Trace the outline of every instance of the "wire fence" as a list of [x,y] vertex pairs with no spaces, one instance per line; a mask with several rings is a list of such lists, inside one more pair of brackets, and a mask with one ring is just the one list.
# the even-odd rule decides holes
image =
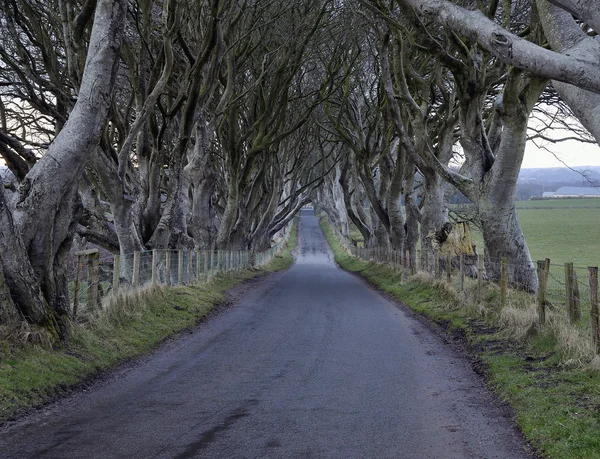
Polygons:
[[387,264],[400,271],[403,278],[425,272],[436,278],[454,282],[460,291],[464,291],[466,278],[476,281],[476,298],[478,302],[484,301],[483,291],[491,284],[498,285],[500,292],[500,307],[504,309],[515,295],[529,295],[529,301],[536,304],[537,320],[539,328],[546,326],[548,314],[553,314],[564,318],[572,325],[591,337],[596,353],[600,354],[600,323],[598,301],[598,267],[577,267],[570,263],[562,265],[552,264],[550,259],[537,261],[535,265],[526,265],[515,262],[505,257],[495,258],[485,255],[450,254],[437,250],[428,250],[400,251],[387,247],[359,247],[342,235],[331,221],[329,225],[338,240],[348,253],[355,257],[368,261]]
[[246,250],[238,251],[215,250],[201,251],[174,249],[139,251],[131,254],[110,256],[103,255],[97,249],[87,250],[76,253],[77,261],[69,286],[72,309],[74,319],[101,309],[105,298],[122,294],[129,294],[155,286],[171,286],[195,284],[207,282],[219,273],[232,273],[248,269],[257,269],[267,264],[286,247],[292,227],[291,223],[284,231],[282,239],[272,247],[264,251],[256,252]]

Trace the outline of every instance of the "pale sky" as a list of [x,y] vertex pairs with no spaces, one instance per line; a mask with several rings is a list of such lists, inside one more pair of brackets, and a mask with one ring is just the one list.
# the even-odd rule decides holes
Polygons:
[[554,155],[548,151],[539,148],[531,141],[527,143],[524,160],[521,168],[564,167],[566,165],[570,167],[593,166],[600,166],[600,147],[596,144],[590,144],[579,142],[572,140],[554,144],[548,143],[545,145]]

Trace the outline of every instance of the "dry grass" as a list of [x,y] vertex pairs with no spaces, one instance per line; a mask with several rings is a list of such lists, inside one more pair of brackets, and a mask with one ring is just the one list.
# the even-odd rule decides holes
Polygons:
[[524,307],[520,307],[515,305],[509,305],[501,310],[498,317],[501,327],[509,333],[514,338],[520,341],[524,341],[532,337],[536,333],[538,326],[537,327],[538,318],[535,304],[531,304]]
[[10,343],[12,345],[20,346],[31,345],[40,347],[44,349],[52,349],[54,344],[56,341],[54,336],[48,329],[35,325],[31,324],[25,321],[21,321],[14,324],[0,326],[0,342]]
[[163,294],[166,287],[162,286],[149,284],[149,285],[133,290],[121,290],[106,296],[102,300],[101,308],[96,311],[87,313],[85,317],[86,321],[93,327],[98,327],[111,326],[117,324],[123,324],[135,319],[141,318],[147,307],[149,299],[159,295]]
[[[500,302],[500,287],[490,282],[484,282],[480,302],[476,279],[465,278],[464,290],[460,291],[459,280],[456,276],[450,284],[444,279],[437,279],[428,272],[418,272],[407,280],[430,285],[443,292],[443,296],[450,301],[449,307],[460,305],[461,309],[467,310],[476,316],[484,318],[491,318],[509,338],[525,343],[540,332],[537,307],[534,296],[520,291],[509,289],[506,307],[502,308]],[[591,337],[590,325],[570,324],[565,311],[554,311],[547,308],[545,331],[550,333],[555,339],[562,358],[561,362],[565,367],[586,370],[600,371],[600,357],[596,354]]]
[[547,325],[557,340],[560,347],[563,351],[564,355],[562,363],[568,367],[587,369],[595,369],[598,365],[598,358],[591,337],[591,332],[588,327],[584,327],[569,323],[568,318],[563,314],[551,311],[547,313]]

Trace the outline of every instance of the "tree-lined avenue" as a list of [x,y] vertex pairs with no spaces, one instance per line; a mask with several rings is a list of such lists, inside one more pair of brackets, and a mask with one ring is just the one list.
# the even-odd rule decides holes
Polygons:
[[424,326],[361,281],[336,267],[313,211],[303,210],[299,226],[299,243],[294,266],[286,272],[275,275],[247,294],[238,304],[174,342],[141,363],[121,371],[103,385],[47,408],[40,414],[9,427],[0,433],[0,458],[136,457],[155,458],[313,457],[366,458],[526,458],[526,448],[515,429],[469,365]]

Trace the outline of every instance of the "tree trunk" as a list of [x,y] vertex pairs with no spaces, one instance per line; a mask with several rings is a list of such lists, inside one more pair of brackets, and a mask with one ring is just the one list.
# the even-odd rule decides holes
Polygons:
[[238,216],[239,200],[239,187],[237,174],[231,174],[233,175],[229,181],[228,186],[228,193],[226,206],[222,217],[220,226],[217,235],[217,247],[221,249],[226,249],[228,246],[231,234]]
[[[123,0],[98,0],[85,68],[77,101],[65,125],[50,146],[47,153],[34,165],[20,185],[16,206],[8,210],[3,197],[0,206],[0,231],[4,232],[12,226],[17,237],[8,237],[6,233],[2,236],[4,275],[14,303],[24,316],[32,322],[45,325],[51,332],[64,333],[67,329],[67,324],[64,320],[69,312],[67,282],[65,274],[66,258],[74,231],[74,223],[78,211],[77,186],[89,158],[96,150],[106,121],[119,60],[127,2]],[[11,246],[5,247],[9,239],[13,239]]]

